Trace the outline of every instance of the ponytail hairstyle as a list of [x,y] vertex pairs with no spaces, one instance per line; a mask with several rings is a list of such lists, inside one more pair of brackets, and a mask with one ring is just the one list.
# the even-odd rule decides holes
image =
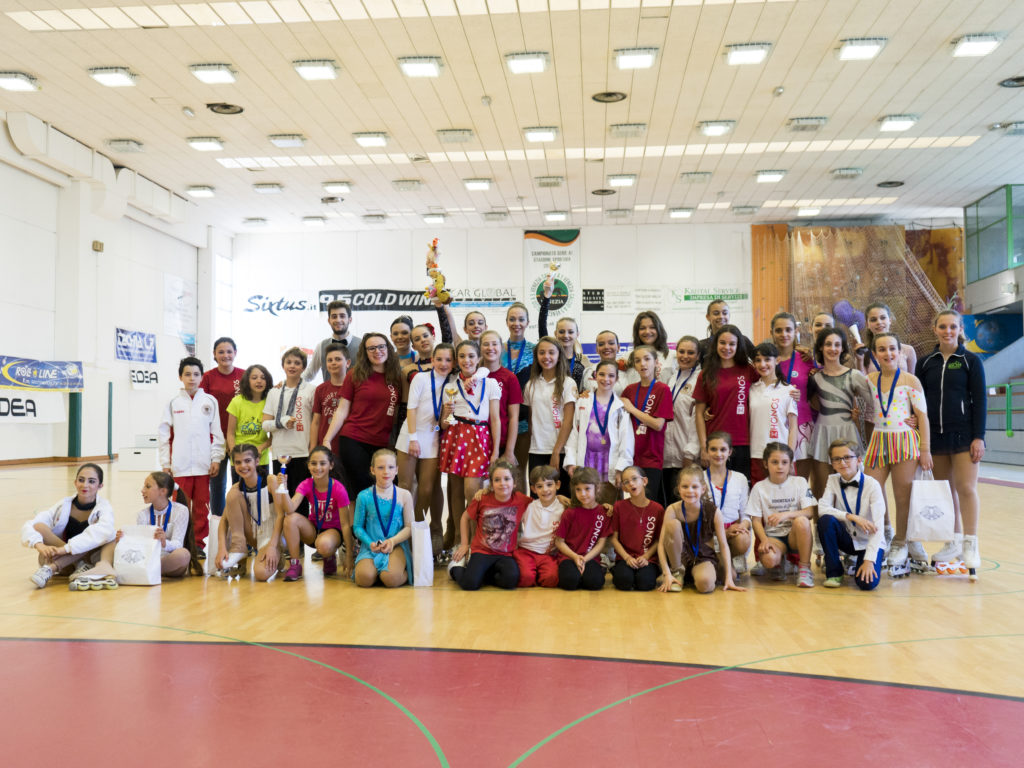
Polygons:
[[156,486],[165,490],[167,499],[172,502],[174,496],[175,484],[172,476],[166,472],[160,471],[149,473],[149,478],[151,478]]
[[99,482],[99,486],[103,486],[104,477],[103,470],[97,463],[87,462],[82,465],[76,470],[75,475],[76,478],[84,469],[90,469],[96,473]]
[[873,302],[866,307],[864,314],[865,318],[864,341],[869,350],[873,352],[874,348],[873,340],[874,336],[867,319],[873,309],[880,309],[884,310],[890,321],[890,330],[892,322],[892,312],[890,308],[887,304],[880,302]]
[[681,495],[679,489],[682,480],[687,477],[693,477],[700,481],[702,491],[700,499],[701,506],[708,503],[714,504],[714,500],[702,469],[699,463],[690,464],[680,470],[676,478],[676,487],[671,489],[676,495],[676,497],[681,499]]
[[963,327],[963,317],[958,311],[950,307],[947,307],[937,312],[933,319],[932,328],[935,329],[940,317],[948,315],[956,317],[959,326],[958,343],[965,344],[966,340]]
[[795,316],[791,313],[783,311],[775,314],[772,318],[769,326],[772,336],[774,336],[774,330],[776,322],[781,319],[785,319],[790,321],[793,327],[794,334],[793,341],[793,353],[795,354],[796,350],[795,348],[800,339],[797,321]]
[[[714,299],[707,305],[706,318],[710,315],[713,307],[719,304],[725,305],[728,308],[728,303],[723,299]],[[713,334],[713,329],[709,319],[709,322],[707,328],[707,335],[709,339]]]

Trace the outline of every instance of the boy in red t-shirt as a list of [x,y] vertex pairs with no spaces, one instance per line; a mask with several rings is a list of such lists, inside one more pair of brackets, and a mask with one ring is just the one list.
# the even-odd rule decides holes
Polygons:
[[[340,401],[342,387],[347,367],[347,363],[344,353],[344,347],[340,344],[332,343],[327,346],[325,352],[325,364],[329,379],[316,387],[312,410],[311,432],[316,435],[316,445],[323,445],[325,435]],[[334,456],[338,457],[338,436],[334,437],[329,448]]]
[[568,590],[584,589],[599,590],[604,587],[605,573],[597,558],[600,554],[611,531],[611,520],[604,507],[597,504],[596,493],[600,478],[596,470],[588,466],[575,469],[571,483],[573,496],[579,505],[565,510],[555,533],[555,545],[560,554],[558,570],[559,587]]

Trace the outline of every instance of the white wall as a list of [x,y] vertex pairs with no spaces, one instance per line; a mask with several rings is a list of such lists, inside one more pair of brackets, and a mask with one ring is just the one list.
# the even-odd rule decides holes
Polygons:
[[[245,234],[234,238],[233,333],[239,348],[238,365],[263,362],[278,376],[280,354],[293,344],[311,348],[330,333],[324,316],[317,311],[318,290],[336,288],[388,288],[400,290],[422,290],[428,282],[423,269],[428,244],[433,237],[440,236],[441,267],[451,288],[512,286],[521,299],[524,288],[523,230],[490,228],[475,230],[367,231],[355,233]],[[638,287],[737,286],[750,290],[750,228],[746,225],[589,226],[582,230],[580,242],[582,288]],[[582,341],[592,342],[599,331],[608,328],[629,340],[634,313],[582,313],[578,317]],[[684,333],[705,336],[704,306],[694,310],[672,311],[657,307],[673,341]],[[363,312],[354,313],[353,331],[385,330],[399,311]],[[306,301],[307,310],[251,311],[250,298],[257,295],[274,300]],[[750,303],[734,306],[734,321],[746,330],[752,325]],[[504,309],[485,309],[489,326],[505,333]],[[432,312],[417,312],[415,319],[431,320]],[[454,308],[459,323],[468,310]]]

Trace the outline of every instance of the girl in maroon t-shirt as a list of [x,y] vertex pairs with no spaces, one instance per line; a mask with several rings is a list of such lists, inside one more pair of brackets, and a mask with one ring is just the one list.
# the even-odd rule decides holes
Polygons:
[[[244,371],[234,366],[234,360],[237,352],[235,342],[229,337],[221,337],[214,342],[213,353],[217,366],[208,370],[204,373],[199,385],[202,390],[217,400],[221,422],[222,434],[227,435],[228,419],[227,409],[231,401],[240,391],[240,384]],[[227,467],[229,462],[221,462],[218,473],[210,478],[211,513],[218,516],[223,514],[225,502],[225,491]]]
[[655,589],[658,573],[657,552],[664,513],[662,505],[648,499],[645,491],[648,481],[641,467],[632,466],[625,469],[622,474],[622,487],[629,495],[628,499],[618,501],[614,506],[611,541],[617,556],[612,572],[613,583],[616,589],[627,591],[649,591]]
[[555,546],[559,553],[558,575],[560,588],[568,590],[584,589],[589,590],[600,590],[604,587],[605,573],[598,559],[611,532],[611,521],[604,508],[597,503],[596,494],[600,479],[596,469],[582,466],[574,472],[571,482],[573,497],[578,505],[566,509],[555,532]]
[[696,402],[696,423],[701,449],[701,464],[706,467],[709,462],[706,446],[707,436],[711,431],[726,431],[731,435],[733,448],[729,466],[750,478],[749,419],[749,390],[758,377],[749,362],[739,329],[732,325],[723,325],[715,334],[702,366],[693,395]]
[[672,393],[666,384],[657,380],[658,353],[656,349],[645,345],[634,350],[632,354],[633,365],[640,377],[639,383],[630,384],[623,391],[621,399],[624,408],[632,418],[634,433],[633,463],[643,468],[648,479],[648,496],[657,501],[664,501],[662,490],[662,479],[664,460],[665,430],[666,423],[673,419]]

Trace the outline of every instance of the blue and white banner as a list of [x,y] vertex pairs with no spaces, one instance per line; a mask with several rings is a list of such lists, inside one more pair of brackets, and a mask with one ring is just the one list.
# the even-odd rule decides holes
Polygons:
[[144,362],[157,363],[156,348],[156,334],[127,330],[120,328],[116,328],[116,359],[134,362]]
[[0,356],[0,388],[39,391],[82,391],[84,385],[82,364],[78,361],[43,361],[18,357]]

